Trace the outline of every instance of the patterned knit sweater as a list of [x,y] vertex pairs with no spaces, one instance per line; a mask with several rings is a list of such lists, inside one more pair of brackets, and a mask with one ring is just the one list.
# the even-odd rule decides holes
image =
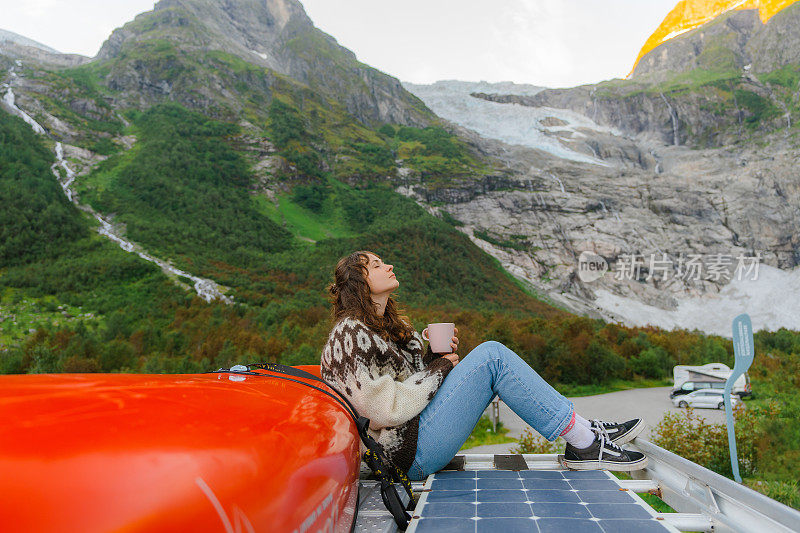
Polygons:
[[388,459],[404,472],[408,472],[413,462],[416,451],[420,413],[434,396],[446,376],[453,367],[452,362],[431,352],[430,347],[423,351],[423,339],[415,330],[413,339],[404,345],[385,340],[360,320],[352,318],[343,318],[331,330],[321,358],[321,376],[346,396],[360,415],[370,419],[369,433],[385,448]]

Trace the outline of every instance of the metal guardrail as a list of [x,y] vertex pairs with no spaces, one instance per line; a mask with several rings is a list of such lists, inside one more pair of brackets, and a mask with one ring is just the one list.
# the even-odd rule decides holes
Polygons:
[[657,484],[657,493],[663,501],[679,512],[676,517],[671,512],[659,515],[679,529],[685,531],[703,531],[747,533],[800,532],[800,512],[716,473],[655,445],[647,440],[636,438],[629,446],[646,454],[649,460],[648,466],[643,470],[631,472],[633,478],[639,480],[651,480]]

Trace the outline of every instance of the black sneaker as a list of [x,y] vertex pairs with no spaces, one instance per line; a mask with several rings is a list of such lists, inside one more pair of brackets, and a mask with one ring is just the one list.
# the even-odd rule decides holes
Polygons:
[[587,470],[604,469],[616,471],[631,471],[643,469],[648,465],[648,459],[640,452],[623,449],[608,439],[602,430],[593,428],[596,436],[595,440],[589,447],[582,449],[576,448],[568,443],[564,455],[564,465],[573,470]]
[[608,440],[618,445],[621,445],[631,441],[644,429],[645,424],[641,417],[621,423],[615,423],[596,420],[591,420],[591,427],[593,430],[602,428],[606,435]]

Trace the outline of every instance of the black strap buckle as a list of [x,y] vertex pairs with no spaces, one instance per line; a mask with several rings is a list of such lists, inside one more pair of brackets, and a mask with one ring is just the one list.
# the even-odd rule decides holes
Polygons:
[[394,485],[384,478],[381,478],[381,496],[385,506],[392,515],[399,529],[403,531],[407,529],[411,516],[405,509]]

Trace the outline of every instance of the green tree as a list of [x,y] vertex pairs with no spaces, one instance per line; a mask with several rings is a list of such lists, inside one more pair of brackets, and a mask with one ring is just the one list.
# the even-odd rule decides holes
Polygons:
[[281,150],[286,148],[291,141],[303,141],[307,134],[305,126],[300,114],[295,108],[283,102],[277,98],[273,98],[269,108],[269,126],[273,143]]
[[630,365],[632,370],[635,374],[654,379],[662,378],[669,375],[676,362],[663,347],[657,346],[644,350],[636,357],[630,360]]

